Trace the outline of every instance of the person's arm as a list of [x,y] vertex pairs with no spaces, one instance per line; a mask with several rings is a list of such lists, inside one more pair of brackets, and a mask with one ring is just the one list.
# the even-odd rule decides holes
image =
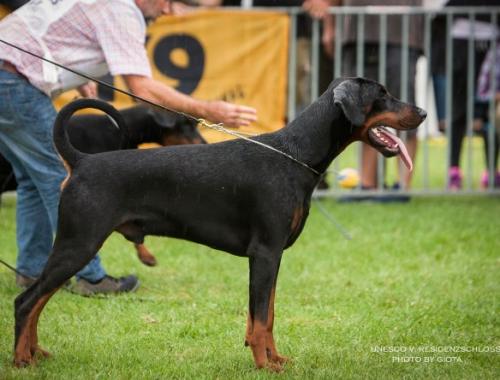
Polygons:
[[327,14],[323,20],[323,25],[322,42],[324,49],[325,53],[331,58],[333,58],[335,49],[335,24],[336,20],[334,15]]
[[237,105],[222,101],[208,101],[198,100],[181,93],[170,87],[158,81],[144,76],[132,75],[123,75],[126,84],[132,93],[153,102],[158,103],[170,109],[179,111],[196,117],[200,117],[213,122],[221,122],[230,127],[246,126],[257,120],[256,109],[247,106]]

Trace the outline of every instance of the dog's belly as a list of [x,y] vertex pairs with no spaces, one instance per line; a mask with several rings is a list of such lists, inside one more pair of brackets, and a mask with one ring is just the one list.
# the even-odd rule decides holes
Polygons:
[[250,228],[234,220],[231,222],[222,220],[215,215],[207,217],[199,215],[197,219],[188,219],[179,215],[170,215],[170,217],[156,214],[147,216],[136,221],[141,226],[145,235],[163,236],[177,238],[201,244],[239,256],[246,256],[248,243],[250,239]]

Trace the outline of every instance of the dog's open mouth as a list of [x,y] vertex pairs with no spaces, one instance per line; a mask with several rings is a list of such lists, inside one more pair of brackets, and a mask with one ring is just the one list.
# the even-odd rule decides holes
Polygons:
[[400,138],[395,135],[391,133],[384,127],[380,126],[369,128],[368,133],[368,138],[373,147],[380,151],[383,155],[387,157],[391,157],[396,155],[400,155],[399,156],[405,166],[411,171],[413,168],[413,164],[412,160],[409,155],[406,147]]

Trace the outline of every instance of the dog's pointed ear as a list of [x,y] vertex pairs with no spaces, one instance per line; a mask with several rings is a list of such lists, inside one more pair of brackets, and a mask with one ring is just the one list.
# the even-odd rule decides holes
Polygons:
[[162,127],[168,128],[170,129],[174,128],[175,125],[177,121],[177,116],[172,112],[170,112],[165,110],[149,109],[149,112],[152,117],[156,123]]
[[342,110],[346,118],[355,126],[361,126],[364,124],[366,117],[361,96],[360,82],[353,78],[344,80],[336,85],[333,89],[334,100],[334,104],[338,105]]

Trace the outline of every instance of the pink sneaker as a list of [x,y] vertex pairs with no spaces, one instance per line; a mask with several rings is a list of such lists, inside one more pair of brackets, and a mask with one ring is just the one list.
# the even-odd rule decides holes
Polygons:
[[[484,171],[482,175],[481,182],[481,186],[483,189],[487,189],[489,185],[489,173],[488,171]],[[500,188],[500,173],[498,170],[495,174],[494,185],[495,188]]]
[[453,190],[460,190],[462,187],[462,176],[460,168],[457,166],[452,166],[454,167],[450,167],[448,175],[448,189]]

